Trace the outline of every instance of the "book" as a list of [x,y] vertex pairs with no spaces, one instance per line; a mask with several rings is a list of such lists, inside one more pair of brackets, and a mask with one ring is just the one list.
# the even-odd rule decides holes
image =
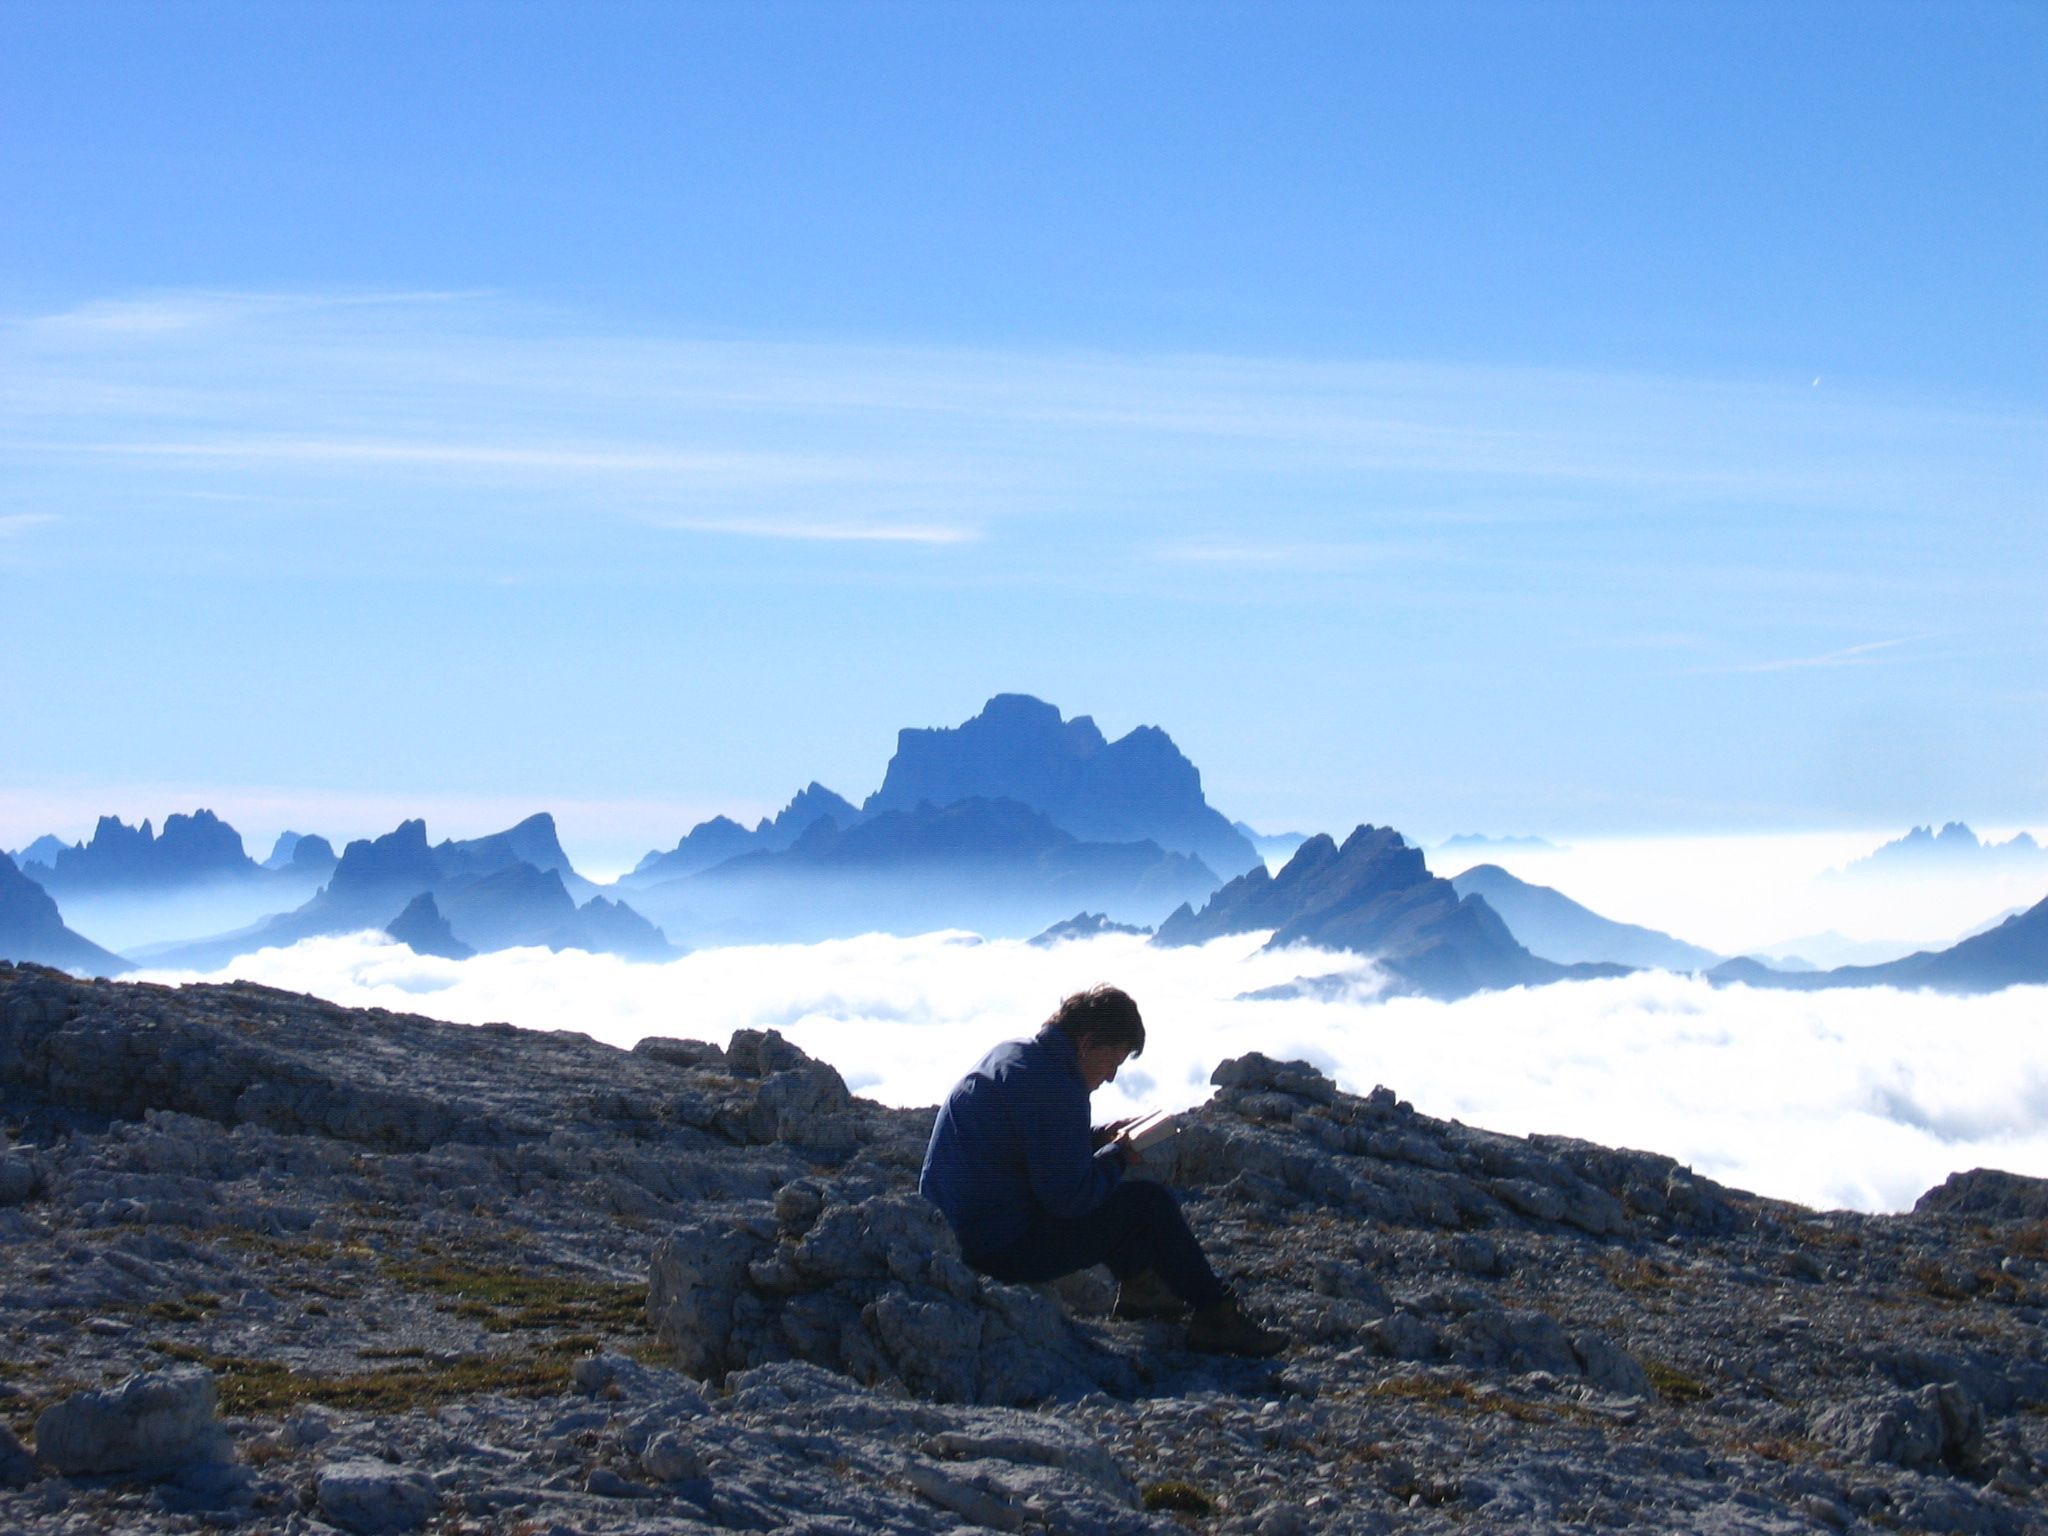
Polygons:
[[1137,1151],[1142,1152],[1176,1134],[1178,1129],[1174,1115],[1163,1111],[1153,1111],[1137,1118],[1123,1129],[1120,1136]]

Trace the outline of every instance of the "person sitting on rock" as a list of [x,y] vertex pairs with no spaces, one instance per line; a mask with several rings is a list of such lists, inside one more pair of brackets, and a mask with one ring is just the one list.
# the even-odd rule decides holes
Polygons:
[[1136,1003],[1119,988],[1100,986],[1066,997],[1034,1038],[999,1044],[957,1083],[937,1114],[920,1175],[920,1191],[944,1213],[973,1269],[1005,1282],[1042,1282],[1097,1264],[1106,1264],[1119,1283],[1115,1314],[1124,1318],[1191,1315],[1187,1341],[1194,1349],[1267,1356],[1285,1347],[1287,1337],[1250,1319],[1212,1269],[1170,1190],[1158,1182],[1125,1176],[1141,1157],[1124,1133],[1127,1120],[1090,1129],[1089,1095],[1114,1079],[1124,1060],[1142,1052],[1146,1034]]

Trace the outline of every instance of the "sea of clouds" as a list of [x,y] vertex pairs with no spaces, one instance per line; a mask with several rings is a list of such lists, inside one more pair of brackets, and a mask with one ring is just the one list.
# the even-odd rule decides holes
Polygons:
[[[1205,1099],[1216,1062],[1252,1050],[1311,1061],[1356,1093],[1385,1083],[1425,1113],[1513,1134],[1555,1133],[1670,1154],[1717,1181],[1819,1207],[1900,1210],[1952,1172],[1984,1165],[2048,1177],[2048,988],[2026,987],[1974,999],[1874,989],[1800,993],[1724,988],[1664,972],[1487,994],[1456,1003],[1376,998],[1368,984],[1341,1001],[1245,1001],[1243,994],[1303,977],[1353,969],[1356,957],[1305,950],[1264,952],[1262,935],[1239,936],[1192,949],[1160,949],[1123,935],[1044,947],[956,932],[702,951],[659,965],[583,953],[517,949],[455,962],[421,956],[376,934],[322,939],[238,959],[230,974],[331,999],[454,1020],[576,1030],[624,1047],[652,1034],[724,1041],[737,1027],[773,1028],[839,1069],[856,1092],[895,1105],[930,1105],[992,1043],[1031,1032],[1064,993],[1104,980],[1127,988],[1148,1020],[1149,1045],[1096,1100],[1098,1119],[1144,1107],[1179,1108]],[[159,971],[153,980],[200,979]]]

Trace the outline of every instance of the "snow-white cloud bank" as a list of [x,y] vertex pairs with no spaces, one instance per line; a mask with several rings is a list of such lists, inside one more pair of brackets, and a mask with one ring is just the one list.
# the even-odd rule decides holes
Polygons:
[[319,940],[238,960],[233,974],[349,1004],[585,1033],[625,1047],[650,1034],[724,1041],[736,1027],[772,1027],[840,1069],[856,1092],[896,1105],[933,1104],[989,1044],[1031,1031],[1066,991],[1109,980],[1136,995],[1149,1025],[1149,1047],[1096,1102],[1100,1115],[1200,1101],[1216,1061],[1252,1050],[1313,1061],[1353,1092],[1386,1083],[1426,1113],[1515,1134],[1550,1132],[1670,1154],[1724,1183],[1818,1206],[1900,1210],[1952,1171],[1986,1165],[2048,1177],[2048,987],[1964,999],[1882,990],[1799,993],[1724,989],[1661,973],[1480,996],[1463,1002],[1242,1002],[1244,992],[1353,965],[1351,957],[1303,951],[1267,955],[1251,936],[1167,951],[1121,936],[1044,948],[957,933],[709,950],[656,966],[573,952],[506,951],[459,963],[427,958],[372,935]]

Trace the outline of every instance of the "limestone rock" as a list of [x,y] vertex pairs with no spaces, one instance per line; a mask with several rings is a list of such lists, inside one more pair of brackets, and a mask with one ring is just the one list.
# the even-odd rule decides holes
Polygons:
[[1917,1471],[1946,1469],[1959,1472],[1975,1471],[1985,1453],[1983,1409],[1976,1400],[1955,1384],[1929,1385],[1911,1393],[1892,1393],[1836,1405],[1818,1414],[1813,1425],[1813,1438],[1837,1446],[1865,1462],[1894,1465]]
[[34,1426],[38,1458],[65,1475],[131,1474],[162,1477],[197,1462],[219,1459],[226,1452],[223,1433],[216,1419],[217,1389],[212,1373],[200,1367],[183,1366],[131,1376],[115,1387],[78,1394],[44,1409]]
[[809,1361],[871,1385],[894,1385],[943,1402],[1010,1403],[1129,1382],[1129,1367],[1086,1341],[1060,1303],[1034,1288],[997,1285],[969,1271],[941,1214],[915,1193],[891,1193],[847,1201],[812,1187],[774,1206],[743,1208],[677,1229],[656,1248],[650,1271],[649,1317],[680,1369],[708,1378],[786,1358]]
[[331,1464],[321,1469],[317,1481],[317,1501],[322,1517],[357,1536],[378,1536],[421,1529],[437,1511],[441,1502],[433,1483],[425,1477],[382,1462],[358,1460]]

